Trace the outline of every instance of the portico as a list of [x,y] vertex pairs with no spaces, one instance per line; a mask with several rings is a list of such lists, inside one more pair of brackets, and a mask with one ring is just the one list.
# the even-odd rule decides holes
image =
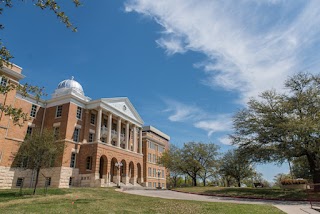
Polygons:
[[92,158],[92,170],[85,169],[84,166],[88,166],[89,163],[81,163],[78,165],[83,166],[80,170],[80,174],[91,174],[90,186],[130,185],[144,185],[143,173],[142,134],[142,129],[143,121],[127,98],[107,98],[89,102],[91,103],[87,105],[87,107],[92,119],[91,123],[84,123],[88,126],[84,129],[94,129],[95,136],[92,142],[82,144],[79,154],[83,162],[88,159]]

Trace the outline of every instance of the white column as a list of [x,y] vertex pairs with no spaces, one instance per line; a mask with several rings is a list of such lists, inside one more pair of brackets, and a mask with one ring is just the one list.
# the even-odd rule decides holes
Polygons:
[[117,147],[120,147],[121,139],[121,118],[119,118],[117,122]]
[[99,142],[100,142],[101,125],[102,111],[102,110],[100,107],[98,110],[97,120],[96,129],[96,141]]
[[137,126],[133,125],[133,151],[136,152],[138,151],[136,150],[137,148],[136,149],[137,141],[137,136],[136,127]]
[[140,128],[139,133],[139,153],[142,154],[142,128]]
[[111,136],[112,122],[112,115],[110,112],[108,115],[108,128],[107,126],[108,130],[108,133],[107,138],[108,136],[107,143],[110,144],[111,144]]
[[129,141],[129,137],[130,127],[129,128],[130,125],[128,121],[126,124],[125,142],[125,149],[128,150]]

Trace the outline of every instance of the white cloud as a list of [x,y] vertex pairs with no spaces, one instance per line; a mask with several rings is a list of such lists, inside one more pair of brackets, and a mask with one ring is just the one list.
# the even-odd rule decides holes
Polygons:
[[194,124],[195,127],[198,128],[202,129],[208,132],[208,136],[210,137],[213,133],[218,132],[220,132],[231,131],[232,127],[231,118],[229,115],[220,115],[214,119],[209,120],[205,120],[199,121]]
[[175,122],[179,122],[191,120],[194,121],[194,120],[198,120],[204,117],[205,114],[203,110],[194,105],[187,105],[177,101],[170,99],[164,99],[164,101],[167,105],[168,106],[165,112],[170,112],[171,114],[168,119],[171,121]]
[[164,101],[167,105],[167,109],[164,111],[170,113],[168,119],[173,122],[187,122],[193,124],[194,127],[207,131],[209,137],[216,132],[221,132],[230,131],[232,127],[232,120],[230,114],[222,114],[216,115],[210,114],[195,105],[190,105],[184,104],[175,100],[169,99],[164,99]]
[[227,136],[219,138],[218,137],[218,141],[223,144],[226,145],[232,145],[232,143],[231,139]]
[[163,0],[159,1],[149,0],[127,0],[125,4],[127,12],[133,11],[152,18],[163,27],[163,32],[157,42],[168,54],[181,53],[191,50],[203,53],[209,58],[201,63],[208,77],[203,82],[211,87],[220,86],[227,90],[237,90],[240,94],[242,104],[250,97],[255,96],[265,89],[275,88],[281,90],[285,78],[293,73],[307,69],[312,72],[316,71],[320,64],[318,53],[320,34],[320,3],[316,0],[298,0],[294,1],[284,0],[249,0],[227,1],[197,0]]

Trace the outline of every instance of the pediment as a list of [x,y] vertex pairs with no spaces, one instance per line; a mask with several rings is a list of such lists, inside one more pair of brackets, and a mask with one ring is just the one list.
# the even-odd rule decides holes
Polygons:
[[105,98],[101,99],[102,102],[118,112],[136,121],[142,125],[143,123],[143,121],[140,116],[131,103],[128,98],[124,97],[122,98]]

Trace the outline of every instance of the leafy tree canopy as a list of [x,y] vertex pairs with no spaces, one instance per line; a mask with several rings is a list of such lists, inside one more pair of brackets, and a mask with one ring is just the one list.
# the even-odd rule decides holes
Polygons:
[[275,161],[281,163],[289,159],[300,157],[305,157],[308,161],[314,183],[320,183],[320,88],[320,75],[316,75],[300,73],[289,78],[285,83],[286,93],[279,93],[274,90],[263,92],[258,99],[251,99],[248,103],[248,107],[238,112],[234,118],[234,126],[235,132],[232,137],[234,143],[238,145],[244,151],[251,156],[252,160],[260,162],[271,162]]

